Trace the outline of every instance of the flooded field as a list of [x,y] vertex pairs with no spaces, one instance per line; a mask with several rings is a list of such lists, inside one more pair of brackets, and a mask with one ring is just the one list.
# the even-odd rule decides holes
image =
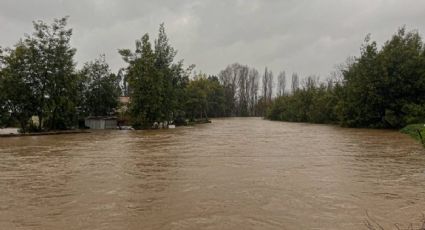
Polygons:
[[393,229],[395,223],[405,227],[410,223],[419,223],[425,210],[425,152],[420,144],[411,138],[396,131],[359,129],[346,129],[334,126],[276,122],[266,121],[259,118],[214,119],[212,124],[157,131],[98,131],[87,134],[4,138],[0,139],[0,229],[365,229],[365,220],[372,220],[389,229]]

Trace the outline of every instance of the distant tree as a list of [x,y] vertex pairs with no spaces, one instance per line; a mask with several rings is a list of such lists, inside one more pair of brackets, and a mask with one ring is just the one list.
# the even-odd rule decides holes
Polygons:
[[214,76],[209,76],[208,79],[208,86],[209,84],[207,98],[208,103],[207,114],[210,117],[220,117],[224,116],[225,103],[224,93],[224,89],[222,85],[220,83],[218,77]]
[[234,116],[236,115],[237,99],[237,90],[238,86],[237,84],[239,80],[239,69],[241,68],[241,64],[235,63],[234,64],[227,66],[226,69],[222,70],[219,74],[219,78],[224,88],[225,96],[225,112],[226,116]]
[[244,117],[249,115],[249,109],[248,105],[249,101],[249,97],[250,92],[249,90],[250,86],[249,71],[249,67],[247,66],[241,66],[238,70],[238,76],[239,74],[238,81],[238,85],[237,90],[238,88],[237,99],[238,103],[237,104],[237,115],[240,116],[244,116]]
[[186,102],[187,113],[192,121],[196,118],[207,118],[208,102],[208,80],[204,74],[199,74],[193,79],[195,80],[190,81],[186,89],[186,92],[188,96],[188,100]]
[[186,104],[187,113],[192,121],[196,118],[201,118],[216,117],[223,116],[225,104],[224,103],[224,89],[221,85],[217,77],[213,76],[208,77],[204,74],[201,73],[196,75],[194,79],[190,81],[187,86],[186,91],[188,98]]
[[272,72],[267,70],[267,66],[265,69],[265,72],[263,76],[263,97],[268,105],[272,100],[273,90],[274,83],[273,74]]
[[249,112],[250,110],[249,116],[255,116],[259,115],[257,109],[256,109],[258,101],[259,81],[259,77],[260,79],[259,73],[256,69],[252,68],[251,68],[249,72],[249,82],[248,86],[249,94]]
[[218,77],[221,83],[224,88],[225,100],[225,112],[226,116],[253,116],[255,112],[255,106],[254,105],[258,99],[259,81],[259,76],[258,71],[245,65],[242,65],[238,63],[233,64],[228,66],[223,70],[219,73]]
[[299,88],[299,78],[297,73],[293,73],[292,76],[292,86],[291,84],[292,93],[296,92]]
[[286,82],[286,76],[285,71],[283,71],[279,73],[278,78],[277,92],[277,96],[283,96],[285,94]]

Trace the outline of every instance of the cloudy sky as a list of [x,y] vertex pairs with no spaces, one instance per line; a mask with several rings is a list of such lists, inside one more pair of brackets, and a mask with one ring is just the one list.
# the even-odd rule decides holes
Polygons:
[[406,25],[409,30],[418,30],[421,34],[425,33],[425,0],[220,0],[92,0],[0,0],[0,46],[13,46],[24,34],[32,31],[31,21],[39,19],[50,22],[55,18],[70,15],[69,26],[74,29],[72,44],[77,50],[76,60],[79,65],[95,58],[100,54],[104,54],[114,71],[125,65],[116,51],[121,48],[134,48],[134,41],[147,32],[154,38],[160,23],[164,22],[172,45],[179,51],[178,58],[184,59],[186,64],[196,64],[197,70],[211,74],[216,74],[230,63],[237,62],[255,67],[262,71],[266,65],[276,73],[284,69],[288,73],[297,72],[302,75],[316,74],[324,78],[333,70],[336,64],[344,62],[348,56],[359,55],[359,48],[368,32],[372,34],[372,38],[381,44],[386,40],[401,26]]

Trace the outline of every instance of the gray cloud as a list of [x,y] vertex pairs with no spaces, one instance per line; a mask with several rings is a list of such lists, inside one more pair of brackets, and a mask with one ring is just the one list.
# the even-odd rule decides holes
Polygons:
[[125,65],[116,51],[121,48],[133,48],[135,39],[140,38],[145,32],[155,38],[159,23],[165,22],[167,31],[173,46],[179,51],[178,58],[184,58],[186,64],[196,64],[198,70],[211,74],[216,74],[228,64],[238,62],[256,67],[261,71],[266,65],[276,73],[285,69],[288,73],[297,72],[303,75],[316,74],[326,77],[336,64],[343,62],[347,57],[359,54],[359,48],[365,36],[369,33],[381,44],[386,40],[401,26],[406,25],[408,29],[416,29],[421,32],[425,31],[425,1],[421,0],[247,0],[222,1],[204,0],[182,0],[178,1],[168,0],[149,1],[131,0],[124,1],[112,0],[90,0],[82,1],[60,0],[1,0],[0,5],[0,46],[11,46],[25,34],[32,31],[31,21],[40,19],[49,22],[53,19],[67,15],[71,16],[70,25],[74,30],[72,45],[78,49],[76,57],[79,64],[94,59],[100,54],[105,54],[114,71]]

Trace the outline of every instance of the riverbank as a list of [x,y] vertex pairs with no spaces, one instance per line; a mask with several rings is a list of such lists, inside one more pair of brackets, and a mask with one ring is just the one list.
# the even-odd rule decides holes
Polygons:
[[425,148],[425,124],[413,124],[409,125],[400,130],[401,132],[409,135],[415,139],[422,142],[421,143],[424,145]]
[[58,135],[73,134],[90,133],[89,131],[85,130],[66,130],[64,131],[51,131],[47,132],[29,133],[4,133],[0,134],[0,138],[3,137],[13,137],[30,136],[37,136],[54,135]]

